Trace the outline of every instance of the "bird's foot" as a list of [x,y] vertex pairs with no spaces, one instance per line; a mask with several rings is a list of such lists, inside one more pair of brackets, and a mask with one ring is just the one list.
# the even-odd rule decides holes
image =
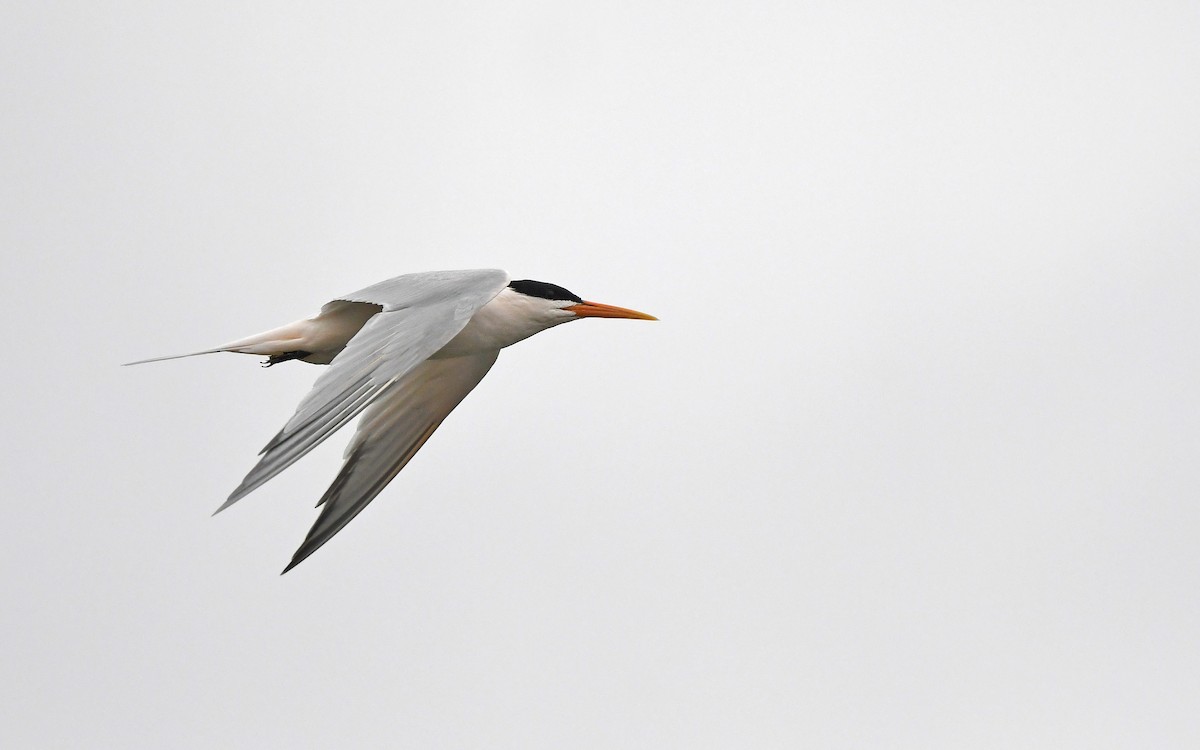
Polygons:
[[272,355],[261,364],[265,368],[287,361],[297,359],[302,359],[306,357],[311,356],[311,352],[300,350],[295,350],[276,355]]

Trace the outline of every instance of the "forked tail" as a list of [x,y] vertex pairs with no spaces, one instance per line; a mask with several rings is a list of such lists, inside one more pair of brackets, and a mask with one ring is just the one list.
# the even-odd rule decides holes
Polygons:
[[[302,350],[307,353],[312,350],[306,346],[308,342],[305,337],[312,325],[311,321],[303,320],[285,326],[267,331],[214,348],[185,354],[157,357],[126,363],[124,365],[134,365],[222,352],[262,355],[275,357]],[[345,346],[343,340],[338,347]]]
[[207,350],[177,355],[172,355],[152,358],[131,362],[123,363],[122,366],[129,366],[161,361],[175,359],[183,358],[226,351],[226,349],[216,348]]

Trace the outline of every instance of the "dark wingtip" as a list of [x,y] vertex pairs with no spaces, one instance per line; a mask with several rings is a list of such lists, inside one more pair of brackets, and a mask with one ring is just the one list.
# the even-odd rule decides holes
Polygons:
[[210,515],[215,516],[230,507],[248,493],[245,490],[245,484],[244,482],[224,501],[225,502]]
[[278,434],[271,439],[259,452],[260,456],[265,454],[283,442],[286,430],[281,430]]
[[315,551],[315,548],[306,550],[303,546],[294,554],[292,559],[279,575],[285,574],[302,562]]
[[290,562],[283,570],[280,575],[285,574],[305,560],[323,544],[323,542],[314,546],[311,543],[312,539],[306,539],[304,543],[295,552]]

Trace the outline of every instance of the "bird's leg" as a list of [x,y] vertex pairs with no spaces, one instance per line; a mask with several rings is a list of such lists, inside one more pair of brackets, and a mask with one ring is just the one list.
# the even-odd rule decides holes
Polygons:
[[311,352],[300,350],[295,350],[271,356],[263,362],[262,367],[269,367],[287,361],[295,359],[300,359],[311,356]]

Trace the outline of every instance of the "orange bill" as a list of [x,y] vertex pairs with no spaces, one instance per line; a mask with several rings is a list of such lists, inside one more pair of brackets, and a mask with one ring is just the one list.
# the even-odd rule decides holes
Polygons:
[[589,301],[584,301],[578,304],[564,308],[580,317],[624,318],[646,320],[659,320],[653,316],[633,310]]

